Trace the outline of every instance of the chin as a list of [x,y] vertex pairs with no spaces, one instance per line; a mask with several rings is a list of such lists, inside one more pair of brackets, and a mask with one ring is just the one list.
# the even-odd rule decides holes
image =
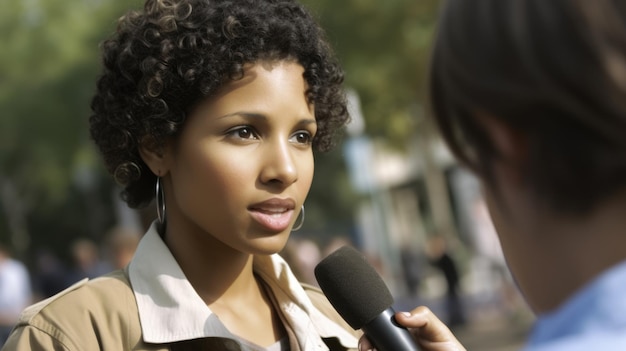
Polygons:
[[253,240],[250,244],[250,253],[257,255],[270,255],[275,254],[280,252],[286,247],[287,241],[289,237],[289,233],[280,233],[275,235],[263,237],[258,238]]

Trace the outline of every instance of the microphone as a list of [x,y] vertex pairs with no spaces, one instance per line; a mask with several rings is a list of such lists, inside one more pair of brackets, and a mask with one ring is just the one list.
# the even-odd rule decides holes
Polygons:
[[315,267],[314,271],[318,284],[332,305],[347,323],[355,330],[361,329],[378,351],[420,351],[409,331],[397,323],[394,318],[393,297],[382,279],[359,251],[348,246],[344,246],[327,256]]

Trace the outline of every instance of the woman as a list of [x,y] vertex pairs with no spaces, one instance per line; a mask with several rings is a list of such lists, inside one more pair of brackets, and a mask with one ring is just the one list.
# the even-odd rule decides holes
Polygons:
[[124,187],[123,198],[133,208],[149,204],[156,195],[158,218],[142,239],[128,267],[98,279],[80,282],[67,290],[26,310],[3,350],[338,350],[357,349],[357,334],[338,317],[318,290],[299,284],[277,253],[283,248],[292,229],[304,221],[304,202],[313,177],[313,145],[322,150],[330,148],[333,136],[348,120],[342,88],[343,74],[324,39],[322,32],[304,8],[291,0],[209,1],[205,0],[147,0],[143,11],[130,12],[120,19],[116,33],[103,44],[104,70],[92,103],[91,134],[115,180]]

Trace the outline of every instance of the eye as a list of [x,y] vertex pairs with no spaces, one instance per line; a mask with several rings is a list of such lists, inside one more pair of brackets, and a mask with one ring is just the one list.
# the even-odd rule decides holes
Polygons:
[[233,137],[237,139],[250,140],[258,139],[257,135],[253,128],[249,126],[241,126],[230,129],[227,133],[228,136]]
[[290,141],[299,144],[308,145],[312,143],[313,137],[311,133],[307,131],[297,131],[290,139]]

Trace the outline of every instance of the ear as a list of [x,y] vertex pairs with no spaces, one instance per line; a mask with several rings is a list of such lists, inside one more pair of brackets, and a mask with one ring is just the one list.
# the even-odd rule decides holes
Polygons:
[[500,119],[488,113],[482,112],[477,112],[475,116],[479,123],[484,129],[496,150],[497,154],[501,157],[503,161],[520,169],[524,168],[527,161],[528,153],[528,139],[526,134],[510,125],[505,123]]
[[528,165],[528,137],[524,132],[504,122],[500,119],[488,113],[480,112],[475,114],[477,121],[481,125],[496,149],[497,157],[494,162],[495,171],[509,180],[519,184],[523,183]]
[[145,136],[141,141],[139,147],[139,153],[142,159],[154,174],[160,177],[166,175],[169,169],[168,163],[169,145],[161,146],[156,144],[151,136]]

